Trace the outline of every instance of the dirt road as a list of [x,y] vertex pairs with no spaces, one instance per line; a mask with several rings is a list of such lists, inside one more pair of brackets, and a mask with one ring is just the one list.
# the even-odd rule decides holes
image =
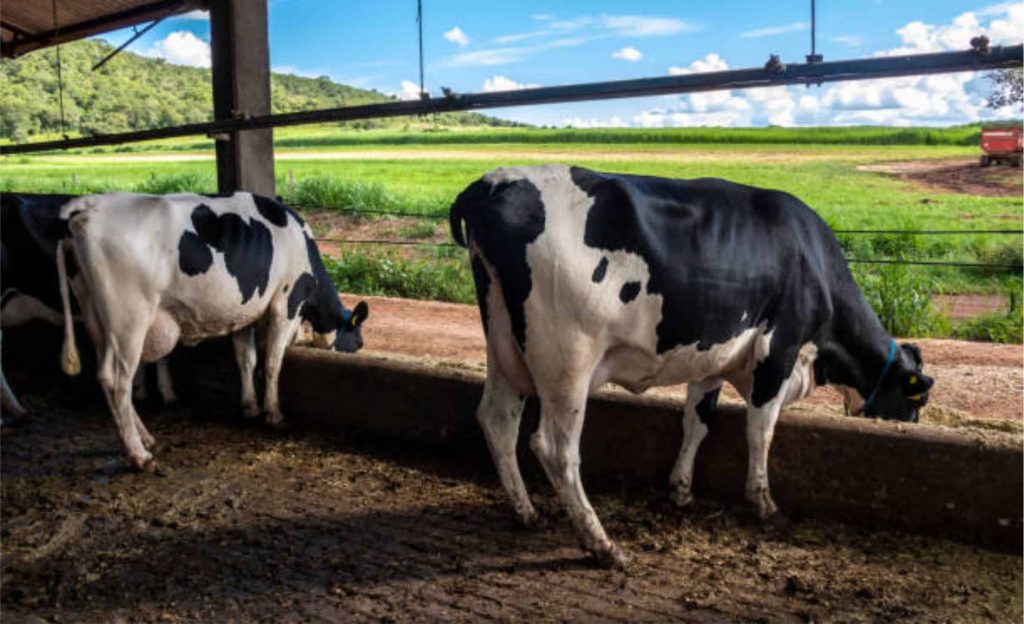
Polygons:
[[765,529],[742,514],[706,504],[684,514],[669,505],[663,492],[595,497],[594,502],[608,529],[637,560],[630,574],[594,569],[574,544],[567,521],[541,485],[532,488],[549,525],[533,532],[516,529],[490,467],[426,448],[423,452],[313,431],[273,432],[229,414],[200,414],[184,409],[142,414],[159,442],[159,475],[125,472],[115,431],[104,406],[62,407],[60,397],[25,396],[36,416],[3,434],[0,530],[3,540],[0,592],[4,622],[320,622],[531,621],[601,622],[1014,621],[1021,614],[1021,558],[943,542],[803,521],[784,531]]
[[[954,424],[972,419],[995,419],[1021,424],[1024,395],[1024,348],[1020,345],[1003,345],[948,340],[920,339],[913,341],[921,345],[927,372],[936,379],[930,405],[924,410],[923,420],[943,424]],[[478,311],[474,306],[379,297],[362,297],[370,303],[371,316],[364,328],[365,347],[370,350],[431,358],[443,364],[481,369],[485,368],[486,352]],[[838,412],[842,409],[841,396],[827,388],[820,388],[803,403]],[[673,388],[662,391],[683,397],[683,391]],[[358,295],[343,295],[344,301],[354,301]]]

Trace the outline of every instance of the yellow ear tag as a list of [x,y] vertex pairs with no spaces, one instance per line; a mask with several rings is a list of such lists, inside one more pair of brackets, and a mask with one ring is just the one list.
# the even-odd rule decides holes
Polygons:
[[917,384],[918,380],[919,379],[915,376],[917,375],[912,375],[909,379],[909,385],[913,385]]

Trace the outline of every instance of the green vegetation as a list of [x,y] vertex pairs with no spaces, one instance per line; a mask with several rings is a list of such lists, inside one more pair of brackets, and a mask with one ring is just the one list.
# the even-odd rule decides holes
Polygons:
[[966,321],[956,327],[953,335],[959,338],[972,340],[1019,344],[1024,341],[1024,306],[1022,306],[1022,285],[1019,279],[1010,281],[1008,291],[1009,308],[1006,313],[996,312],[987,313]]
[[415,259],[402,257],[392,252],[365,252],[358,250],[347,251],[340,257],[324,256],[324,262],[328,272],[339,291],[360,293],[370,295],[394,296],[461,303],[471,303],[475,301],[475,292],[471,274],[463,253],[451,254],[444,248],[431,249],[427,248],[421,251],[434,257]]
[[[177,125],[212,120],[212,96],[210,70],[176,65],[124,51],[94,73],[91,67],[114,48],[103,41],[85,40],[61,46],[66,132],[70,135],[88,135]],[[61,132],[55,50],[49,49],[4,62],[0,67],[0,90],[4,104],[0,109],[0,137],[17,142]],[[271,74],[272,112],[276,113],[383,102],[394,99],[377,91],[365,90],[335,83],[325,76],[313,79],[283,74]],[[439,116],[438,124],[454,126],[516,125],[474,113],[450,113]],[[409,121],[397,120],[366,120],[335,124],[344,127],[361,129],[399,127]]]

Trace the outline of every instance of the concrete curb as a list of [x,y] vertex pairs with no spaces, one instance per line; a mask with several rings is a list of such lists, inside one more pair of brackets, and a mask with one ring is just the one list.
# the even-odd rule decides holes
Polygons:
[[[770,458],[773,495],[787,515],[831,520],[875,528],[894,528],[1017,552],[1022,549],[1022,506],[1024,502],[1024,456],[1020,441],[1010,434],[983,434],[922,425],[906,425],[787,411],[778,424]],[[319,426],[349,428],[435,446],[442,452],[476,447],[487,454],[474,414],[482,391],[483,374],[364,355],[345,355],[296,347],[288,352],[281,380],[282,406],[290,419]],[[590,400],[582,444],[583,474],[589,485],[664,486],[682,440],[679,406],[670,400],[602,393]],[[714,422],[698,456],[695,488],[699,496],[728,501],[741,501],[746,465],[746,445],[742,410],[726,406]],[[536,401],[528,401],[522,435],[524,439],[536,424]],[[527,471],[534,462],[526,444],[520,443],[520,455]]]

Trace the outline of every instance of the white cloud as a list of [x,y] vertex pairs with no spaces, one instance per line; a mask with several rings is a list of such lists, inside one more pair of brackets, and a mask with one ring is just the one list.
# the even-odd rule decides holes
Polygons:
[[174,16],[174,19],[199,20],[205,21],[209,19],[209,12],[206,10],[197,9],[178,15]]
[[614,116],[604,120],[592,117],[588,119],[576,116],[576,117],[567,118],[563,119],[562,124],[567,127],[578,128],[591,128],[620,127],[626,125],[622,119],[618,116]]
[[631,15],[606,15],[601,18],[602,25],[619,36],[636,37],[666,36],[699,30],[697,25],[674,18],[650,17]]
[[[985,106],[989,87],[982,74],[956,73],[935,75],[833,83],[818,89],[790,86],[689,94],[670,98],[670,104],[642,112],[628,121],[632,125],[652,127],[669,126],[855,125],[866,124],[899,126],[920,125],[944,126],[1015,115],[1012,109],[993,111]],[[918,53],[968,48],[970,37],[985,33],[995,45],[1018,42],[1024,29],[1024,4],[1003,4],[959,15],[947,24],[932,24],[916,21],[899,28],[900,45],[893,49],[876,52],[876,56]],[[669,74],[676,75],[727,70],[729,65],[718,54],[710,54],[687,65],[669,67]]]
[[[553,49],[578,46],[588,42],[603,39],[623,37],[657,37],[701,30],[701,25],[674,18],[632,15],[585,15],[567,19],[557,19],[551,14],[534,15],[535,21],[539,22],[537,30],[500,35],[490,41],[497,46],[455,56],[445,61],[448,66],[493,65],[513,63],[540,52]],[[522,42],[530,42],[529,46]]]
[[443,33],[443,38],[446,40],[456,44],[461,48],[465,47],[470,43],[470,39],[466,33],[457,26]]
[[144,55],[164,59],[170,63],[198,67],[211,67],[210,45],[197,37],[191,31],[177,31],[171,33],[163,39],[156,42]]
[[810,26],[805,22],[795,22],[789,24],[773,27],[762,28],[744,32],[739,35],[740,38],[758,38],[806,30]]
[[612,54],[612,57],[631,62],[636,62],[642,59],[643,55],[639,50],[631,46],[626,46]]
[[496,75],[485,80],[482,89],[485,93],[490,92],[509,91],[534,88],[540,87],[540,84],[532,83],[519,83],[503,75]]
[[402,80],[400,84],[400,90],[396,92],[391,92],[390,95],[394,96],[401,100],[420,100],[420,90],[418,84],[408,80]]
[[531,49],[527,47],[506,47],[504,48],[494,48],[465,53],[454,56],[448,61],[448,65],[461,66],[471,66],[482,65],[487,66],[508,64],[520,61],[530,53]]
[[854,35],[839,35],[841,36],[836,36],[832,39],[835,41],[851,47],[859,47],[863,42],[862,36]]
[[694,73],[702,73],[728,70],[728,64],[716,53],[707,54],[703,59],[698,59],[694,61],[689,65],[685,67],[681,67],[673,66],[669,68],[669,75],[682,75]]

